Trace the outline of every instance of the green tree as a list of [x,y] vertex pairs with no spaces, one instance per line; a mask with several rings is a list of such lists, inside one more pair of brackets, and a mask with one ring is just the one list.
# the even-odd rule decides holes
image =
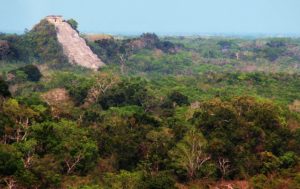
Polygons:
[[8,54],[9,56],[10,51],[10,47],[8,42],[3,40],[0,40],[0,60],[4,60],[3,59],[7,58]]
[[[87,131],[83,129],[78,127],[75,123],[70,121],[63,120],[57,123],[51,122],[44,122],[40,124],[33,125],[31,129],[31,136],[37,140],[37,144],[38,148],[42,148],[42,151],[47,152],[52,152],[58,160],[62,163],[67,174],[71,174],[77,171],[80,173],[85,173],[89,171],[94,165],[97,158],[98,148],[96,142],[89,137]],[[53,133],[48,133],[49,130]]]
[[30,81],[36,82],[39,81],[42,76],[42,75],[38,68],[36,67],[38,66],[32,65],[26,65],[26,66],[19,68],[19,70],[24,71],[27,75],[27,79]]
[[77,31],[78,27],[78,22],[73,19],[70,19],[66,21],[68,22],[66,23],[70,24],[70,25],[73,29]]
[[102,119],[98,124],[100,125],[94,129],[94,137],[97,138],[99,149],[100,147],[100,155],[103,156],[108,157],[113,155],[116,159],[116,167],[120,169],[129,170],[133,170],[144,156],[143,144],[144,144],[146,135],[152,127],[156,127],[160,124],[154,118],[144,113],[141,107],[135,106],[125,106],[123,107],[117,107],[111,108],[107,111],[101,115]]
[[174,102],[180,106],[185,105],[189,105],[189,102],[188,97],[177,91],[175,91],[171,93],[168,98],[173,102]]
[[173,134],[171,129],[167,128],[162,128],[158,130],[152,130],[146,134],[146,141],[142,143],[140,150],[143,156],[143,159],[140,165],[144,171],[147,171],[148,173],[155,174],[164,169],[165,169],[169,162],[168,153],[168,151],[174,143],[173,142]]
[[145,176],[144,181],[145,182],[142,182],[140,187],[138,188],[149,189],[175,189],[175,181],[173,177],[169,174],[165,172],[159,172],[158,174]]
[[22,37],[22,41],[20,45],[21,47],[22,45],[26,54],[25,57],[28,56],[27,61],[35,60],[40,63],[44,63],[46,62],[52,64],[52,66],[56,65],[56,67],[58,63],[62,64],[67,62],[67,60],[63,52],[62,48],[57,39],[56,31],[55,26],[51,24],[46,20],[43,20],[38,24],[29,32]]
[[1,77],[0,82],[0,95],[3,97],[10,97],[11,95],[11,94],[8,88],[10,87],[8,85]]
[[15,188],[16,186],[16,177],[19,171],[20,172],[23,168],[23,163],[21,157],[21,155],[13,146],[4,144],[0,144],[0,187],[2,182],[4,182],[7,186],[9,188]]
[[191,130],[187,132],[185,136],[176,146],[170,153],[170,156],[173,160],[175,164],[175,167],[185,170],[187,172],[187,176],[189,179],[193,179],[196,177],[197,171],[199,171],[205,162],[206,163],[209,159],[210,161],[210,157],[211,156],[206,153],[206,141],[202,134],[198,131],[195,129],[191,129]]
[[8,138],[13,141],[19,142],[24,140],[27,138],[28,134],[29,128],[34,120],[35,119],[40,115],[39,112],[34,111],[32,108],[22,105],[15,99],[7,99],[3,104],[3,113],[11,119],[14,123],[14,127],[12,129],[15,131],[9,135]]
[[202,104],[200,110],[195,113],[193,119],[197,128],[201,130],[208,140],[208,150],[219,169],[220,175],[221,177],[232,176],[236,174],[247,176],[248,174],[253,175],[259,171],[261,166],[260,156],[262,152],[267,151],[273,154],[277,158],[281,156],[288,151],[288,146],[289,140],[285,140],[292,137],[291,133],[285,126],[286,122],[282,114],[281,109],[268,101],[257,101],[252,97],[238,97],[229,101],[217,99],[211,100]]
[[39,158],[33,158],[31,163],[31,167],[30,169],[32,173],[33,173],[37,180],[35,184],[38,188],[60,188],[60,186],[62,178],[62,167],[60,161],[57,161],[55,155],[49,154]]
[[260,159],[262,163],[261,171],[265,174],[269,173],[276,172],[278,171],[282,162],[281,162],[279,158],[274,155],[270,152],[262,152],[260,155]]
[[26,80],[35,82],[39,81],[42,76],[42,75],[39,70],[35,65],[26,65],[26,66],[18,68],[18,69],[10,71],[9,73],[15,75],[15,78],[12,80],[17,83],[25,82]]
[[125,79],[109,90],[100,98],[99,102],[101,106],[105,109],[107,109],[114,106],[118,107],[122,106],[131,105],[143,106],[143,104],[147,101],[148,95],[146,86],[148,82],[140,78],[134,78],[132,79]]
[[116,174],[114,173],[108,173],[104,176],[104,180],[105,186],[110,188],[113,189],[138,189],[142,180],[142,174],[139,172],[130,172],[122,170],[120,172]]

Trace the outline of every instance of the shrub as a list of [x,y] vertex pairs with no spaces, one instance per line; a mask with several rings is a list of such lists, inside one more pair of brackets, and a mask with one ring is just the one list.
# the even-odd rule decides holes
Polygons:
[[144,182],[141,187],[141,188],[146,189],[175,189],[175,181],[172,176],[171,176],[166,173],[159,173],[158,175],[146,177]]
[[254,189],[265,189],[265,186],[267,185],[265,185],[267,181],[268,180],[266,176],[262,174],[260,174],[255,176],[251,179],[251,182]]
[[34,65],[27,65],[23,67],[22,67],[17,70],[22,71],[27,75],[27,80],[35,82],[39,81],[42,76],[42,75],[38,68]]
[[188,105],[189,103],[188,97],[179,92],[175,91],[173,92],[169,95],[169,99],[174,102],[180,106],[184,105]]
[[66,21],[68,22],[66,23],[70,24],[70,25],[73,29],[77,31],[78,25],[77,21],[73,20],[75,19],[70,19]]
[[281,167],[286,168],[292,167],[296,165],[297,163],[298,158],[296,154],[293,152],[288,152],[286,153],[282,156],[279,158],[281,162]]
[[146,87],[145,86],[147,82],[138,78],[137,77],[134,81],[132,80],[124,80],[115,87],[105,93],[100,100],[100,104],[104,109],[108,109],[110,107],[117,107],[129,105],[133,105],[142,106],[145,101],[146,101],[148,96]]
[[130,172],[122,170],[117,174],[109,173],[104,176],[104,182],[106,186],[109,186],[109,188],[116,189],[122,188],[131,189],[137,189],[140,183],[141,179],[142,178],[140,173],[138,172]]

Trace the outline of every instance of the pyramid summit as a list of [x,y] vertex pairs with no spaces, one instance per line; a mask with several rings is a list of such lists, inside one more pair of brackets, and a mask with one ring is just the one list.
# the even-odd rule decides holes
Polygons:
[[55,26],[57,35],[58,42],[62,45],[64,53],[67,57],[70,63],[74,64],[91,69],[97,70],[101,67],[105,66],[105,64],[99,59],[97,55],[93,53],[89,46],[86,43],[86,42],[79,34],[76,30],[72,28],[70,24],[63,19],[63,16],[59,15],[50,15],[45,18],[47,21]]
[[46,16],[46,18],[50,23],[55,24],[57,22],[64,22],[63,16],[59,15],[48,15],[50,16]]

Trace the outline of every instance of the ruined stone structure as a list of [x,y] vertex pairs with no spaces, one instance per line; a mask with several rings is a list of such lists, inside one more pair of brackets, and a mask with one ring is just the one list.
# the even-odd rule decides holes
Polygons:
[[88,68],[96,70],[101,67],[105,66],[105,65],[92,51],[86,43],[84,39],[79,36],[78,32],[71,27],[67,22],[65,22],[62,16],[50,15],[52,16],[47,16],[46,18],[49,22],[55,26],[57,33],[57,37],[60,44],[62,45],[64,53],[68,58],[70,63],[79,65]]
[[46,17],[46,18],[49,22],[53,24],[60,23],[64,21],[62,16],[58,15],[50,15]]

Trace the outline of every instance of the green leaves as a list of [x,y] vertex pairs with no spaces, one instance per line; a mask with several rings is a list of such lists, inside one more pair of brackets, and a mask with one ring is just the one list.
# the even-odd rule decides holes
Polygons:
[[7,83],[1,78],[0,79],[0,95],[4,97],[10,97],[11,95],[11,94],[8,88],[9,87]]
[[14,175],[15,174],[22,169],[23,169],[23,163],[21,157],[21,155],[13,146],[5,144],[0,144],[0,173],[1,177],[10,176]]
[[117,107],[129,105],[143,106],[143,104],[147,101],[148,95],[146,85],[147,85],[147,81],[140,78],[134,78],[132,79],[125,79],[109,90],[100,98],[99,102],[103,109],[107,109],[110,107],[116,106]]
[[130,172],[123,170],[121,170],[120,173],[117,174],[113,173],[107,173],[104,177],[104,182],[106,186],[112,189],[120,189],[124,188],[129,189],[135,189],[139,188],[140,184],[142,180],[142,174],[139,172]]
[[52,84],[51,88],[56,87],[61,87],[66,88],[72,98],[73,98],[77,105],[83,104],[85,99],[87,96],[89,91],[95,83],[93,79],[93,78],[86,77],[76,74],[69,72],[59,72],[54,74],[54,77],[52,82],[50,83]]
[[68,21],[67,19],[67,23],[69,23],[72,28],[77,31],[78,26],[78,22],[73,19],[69,19]]
[[198,131],[197,130],[192,128],[190,131],[188,131],[184,137],[176,146],[170,153],[171,160],[172,159],[173,159],[175,167],[185,170],[187,173],[187,177],[190,179],[194,179],[197,173],[201,168],[203,164],[210,160],[210,155],[206,154],[206,141],[202,134]]
[[[257,172],[264,171],[262,172],[276,171],[281,165],[279,158],[282,155],[287,151],[288,141],[284,139],[292,136],[290,131],[286,128],[286,122],[281,108],[268,101],[258,100],[252,97],[238,97],[227,101],[218,99],[214,99],[207,102],[202,103],[193,118],[193,122],[199,130],[201,130],[208,141],[208,150],[211,155],[213,160],[216,161],[223,176],[226,176],[222,173],[226,163],[232,167],[236,167],[240,168],[236,172],[242,171],[244,173],[255,174],[254,170],[261,169]],[[256,160],[262,157],[267,161],[262,165]],[[247,161],[246,164],[243,160]],[[266,162],[270,160],[272,162]]]
[[[88,132],[80,128],[73,122],[63,120],[57,123],[51,122],[47,122],[40,124],[34,125],[32,128],[32,135],[36,137],[38,145],[42,152],[52,152],[57,159],[59,161],[64,164],[67,174],[70,174],[77,170],[81,172],[85,172],[89,170],[94,163],[97,157],[98,148],[96,143],[92,139],[88,138]],[[50,135],[46,135],[49,130],[51,133]]]

